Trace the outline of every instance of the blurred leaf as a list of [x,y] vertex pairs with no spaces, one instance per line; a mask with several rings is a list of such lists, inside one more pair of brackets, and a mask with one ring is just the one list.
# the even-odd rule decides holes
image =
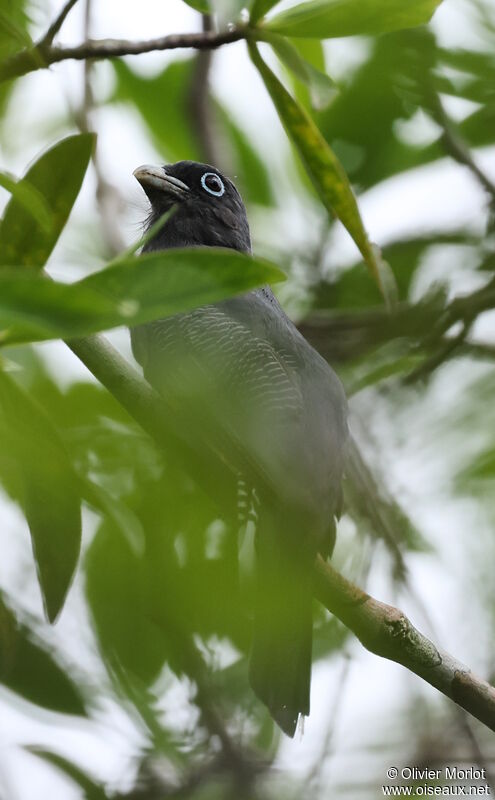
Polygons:
[[[121,665],[147,684],[154,680],[166,661],[177,675],[191,670],[189,647],[194,633],[206,640],[211,636],[229,637],[240,650],[248,647],[249,631],[240,603],[237,582],[237,540],[234,533],[216,519],[218,512],[212,501],[196,489],[185,476],[174,469],[174,453],[168,452],[164,472],[156,479],[140,483],[129,502],[139,519],[146,537],[146,546],[141,556],[136,555],[111,524],[103,524],[91,544],[86,559],[86,591],[101,646],[108,659],[120,661]],[[212,525],[216,532],[214,553],[211,547]]]
[[370,243],[363,225],[355,197],[346,174],[340,163],[309,116],[295,101],[261,58],[255,46],[250,45],[251,56],[263,79],[289,137],[297,149],[309,175],[327,210],[337,216],[347,229],[361,252],[388,305],[392,306],[395,300],[387,282],[383,278],[385,268],[378,250]]
[[60,755],[38,747],[26,747],[28,751],[54,766],[75,782],[84,792],[85,800],[108,800],[108,795],[102,785],[98,783],[88,776],[86,772],[81,769],[71,761]]
[[[470,66],[474,71],[453,75],[449,55],[456,55],[437,47],[431,29],[420,28],[387,35],[374,40],[369,57],[339,86],[340,90],[332,104],[317,116],[318,125],[356,184],[365,189],[398,173],[446,156],[439,129],[432,125],[428,139],[414,137],[415,123],[420,131],[423,126],[421,118],[428,112],[425,90],[451,94],[476,101],[483,98],[484,105],[468,114],[456,127],[470,146],[483,146],[495,143],[495,90],[490,94],[490,54],[479,54],[469,51],[460,57],[465,71]],[[412,136],[404,137],[401,127],[410,120]],[[481,70],[486,58],[487,79],[474,69]],[[450,68],[446,79],[445,67]]]
[[17,0],[2,0],[0,11],[0,60],[16,51],[31,45],[32,41],[27,30],[28,17],[24,9],[24,3]]
[[[380,295],[376,286],[367,274],[363,272],[361,263],[357,262],[327,281],[322,281],[313,288],[313,308],[318,309],[347,310],[360,309],[364,311],[380,305]],[[399,300],[406,301],[410,295],[411,285],[415,274],[429,248],[439,245],[464,245],[472,240],[469,232],[449,234],[441,234],[422,236],[391,242],[385,249],[385,257],[392,266],[396,277]]]
[[184,0],[184,2],[192,8],[202,13],[210,13],[210,5],[208,0]]
[[313,0],[293,7],[270,19],[266,24],[267,28],[288,36],[326,38],[359,35],[375,35],[410,27],[414,27],[428,22],[441,0],[410,0],[406,3],[402,0]]
[[[434,60],[434,40],[430,32],[422,28],[384,36],[374,41],[370,55],[340,86],[340,91],[331,105],[317,116],[318,125],[355,183],[366,189],[389,176],[441,157],[445,155],[439,143],[427,144],[405,142],[397,126],[412,118],[421,103],[421,96],[415,88],[418,73],[424,71],[420,64]],[[405,87],[416,92],[413,99],[405,91]]]
[[281,0],[254,0],[251,9],[250,20],[252,24],[256,23],[259,19],[265,15],[271,8],[277,4]]
[[361,530],[376,539],[382,539],[394,561],[394,570],[396,579],[403,579],[407,573],[404,558],[405,549],[420,552],[429,552],[431,548],[406,512],[402,508],[390,491],[385,480],[377,471],[376,466],[371,467],[364,458],[354,438],[350,436],[346,456],[346,480],[343,484],[345,509]]
[[381,357],[383,358],[374,360],[379,362],[370,368],[369,364],[360,375],[356,368],[355,373],[354,381],[351,386],[347,387],[348,398],[349,397],[369,387],[377,384],[392,377],[405,374],[418,367],[422,360],[420,354],[409,354],[401,355],[400,352],[391,358]]
[[282,62],[295,74],[298,79],[308,86],[312,105],[316,109],[321,110],[327,107],[335,97],[337,89],[331,78],[321,70],[316,68],[308,61],[303,58],[296,47],[285,37],[277,35],[271,35],[266,38]]
[[464,136],[471,146],[480,146],[492,144],[495,140],[495,104],[480,108],[457,125],[458,130]]
[[18,387],[9,375],[0,372],[0,424],[4,440],[10,448],[10,456],[21,473],[24,489],[23,508],[30,530],[39,581],[47,617],[53,623],[62,607],[74,573],[79,555],[81,535],[80,498],[70,462],[58,433],[43,409]]
[[50,211],[51,223],[49,230],[38,222],[33,224],[32,214],[26,210],[25,205],[15,194],[8,204],[0,224],[0,266],[11,264],[40,268],[44,266],[54,247],[65,225],[82,183],[96,139],[93,134],[78,134],[67,138],[59,142],[40,157],[27,172],[23,182],[28,183],[42,194]]
[[131,70],[125,61],[117,59],[111,62],[117,78],[114,100],[129,102],[138,110],[149,129],[156,147],[169,161],[186,160],[201,160],[199,143],[192,127],[188,106],[188,87],[192,78],[194,61],[190,59],[174,62],[167,66],[164,71],[153,77],[143,77]]
[[233,150],[234,168],[239,174],[236,178],[236,183],[245,201],[267,206],[273,205],[274,200],[273,193],[266,165],[250,142],[244,131],[234,121],[226,109],[216,101],[214,105],[217,120]]
[[14,667],[17,656],[18,630],[17,622],[13,614],[4,601],[3,595],[0,591],[0,681],[2,681],[3,677],[10,673]]
[[145,245],[153,239],[162,229],[169,219],[176,213],[177,206],[175,205],[165,212],[154,222],[150,226],[142,236],[106,265],[109,266],[122,260],[140,253],[144,249]]
[[[61,391],[33,349],[25,347],[12,350],[12,367],[18,384],[43,407],[49,409],[51,417],[55,419],[80,482],[80,492],[86,502],[105,518],[109,518],[138,555],[144,547],[144,536],[140,522],[125,500],[125,496],[139,480],[159,475],[161,471],[158,454],[154,451],[152,443],[129,418],[117,401],[100,384],[87,382],[71,383],[67,389]],[[13,501],[22,502],[22,490],[15,482],[11,461],[0,450],[0,479]]]
[[334,615],[314,627],[313,634],[313,661],[321,659],[328,658],[329,654],[341,651],[350,634],[349,629],[344,626]]
[[0,175],[0,185],[15,197],[18,202],[24,207],[38,223],[44,233],[49,235],[52,225],[52,218],[50,210],[42,194],[25,179],[19,180],[3,171]]
[[26,273],[13,269],[0,271],[0,327],[7,328],[2,337],[4,343],[80,336],[122,325],[135,325],[222,300],[263,284],[282,280],[285,276],[271,263],[232,250],[207,247],[179,250],[160,251],[123,259],[109,267],[70,285],[48,280],[35,273]]
[[87,502],[99,511],[103,513],[105,517],[112,521],[116,528],[123,534],[132,550],[138,555],[142,554],[144,546],[144,534],[141,523],[134,513],[123,503],[115,499],[112,495],[97,484],[88,480],[84,483],[82,491]]
[[[6,58],[13,54],[31,41],[28,31],[29,18],[26,10],[28,6],[28,0],[0,0],[0,63]],[[0,83],[0,133],[2,120],[6,120],[6,107],[16,82],[13,80]]]
[[460,71],[461,75],[451,77],[450,89],[446,84],[442,85],[446,93],[453,93],[479,103],[495,103],[495,55],[491,52],[464,49],[452,50],[438,47],[438,57],[441,63]]
[[[112,661],[115,657],[123,668],[147,683],[153,682],[169,655],[170,647],[158,622],[158,609],[153,609],[149,599],[149,559],[140,558],[132,551],[127,542],[115,529],[113,525],[105,523],[94,537],[88,550],[85,562],[86,579],[85,584],[86,594],[101,648],[106,659]],[[171,597],[167,577],[171,566],[165,561],[161,563],[163,586],[162,596],[164,601],[168,600],[174,607],[177,601]]]
[[461,472],[458,479],[460,485],[465,489],[473,490],[478,483],[478,488],[490,489],[495,477],[495,447],[489,447],[481,452],[481,454],[466,468]]
[[[18,624],[11,610],[2,603],[0,607],[0,642],[2,646],[0,652],[0,683],[26,700],[36,705],[58,713],[86,716],[84,701],[77,685],[69,677],[66,670],[61,667],[50,652],[38,642],[37,638],[26,626]],[[6,658],[4,633],[7,625],[10,631],[8,653]]]

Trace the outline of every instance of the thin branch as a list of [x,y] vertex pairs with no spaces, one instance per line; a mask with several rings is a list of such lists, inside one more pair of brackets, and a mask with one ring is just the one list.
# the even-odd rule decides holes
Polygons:
[[66,4],[63,7],[58,15],[38,43],[38,47],[43,49],[51,45],[55,37],[61,28],[66,18],[78,0],[67,0]]
[[376,600],[348,581],[319,557],[316,563],[316,575],[315,594],[327,609],[336,615],[358,637],[365,648],[375,654],[401,664],[455,702],[495,732],[495,688],[472,673],[470,669],[439,648],[415,628],[403,612],[396,608]]
[[0,81],[8,80],[68,59],[82,60],[89,59],[110,59],[127,55],[136,55],[149,52],[189,48],[201,50],[213,49],[222,45],[235,42],[247,37],[249,28],[240,26],[221,31],[179,34],[170,34],[162,37],[141,41],[135,41],[115,39],[89,40],[75,46],[64,46],[37,44],[32,47],[24,49],[0,63]]
[[461,347],[469,333],[472,324],[468,322],[463,322],[461,329],[457,335],[441,339],[441,346],[430,356],[425,359],[417,368],[413,370],[405,377],[404,382],[406,385],[411,384],[419,380],[424,380],[441,365],[451,357]]
[[[458,348],[462,347],[475,321],[480,314],[495,307],[495,279],[492,279],[487,285],[469,295],[456,297],[446,308],[431,332],[421,343],[420,347],[433,351],[420,366],[406,377],[405,382],[410,384],[419,378],[426,378],[439,366],[454,354]],[[461,322],[461,329],[459,334],[449,337],[444,336],[454,324]]]
[[477,164],[470,150],[469,144],[464,140],[455,123],[449,116],[444,107],[441,97],[435,87],[435,81],[430,69],[425,74],[422,82],[425,108],[442,131],[441,142],[446,153],[455,161],[464,166],[470,171],[482,188],[488,195],[490,203],[490,216],[488,226],[490,230],[495,224],[495,185]]
[[[385,309],[375,309],[362,312],[317,314],[313,313],[298,324],[299,330],[318,351],[331,363],[344,362],[361,357],[370,351],[394,339],[411,340],[409,354],[418,356],[424,352],[428,362],[420,365],[412,377],[408,376],[405,382],[411,382],[415,377],[428,375],[438,366],[457,353],[478,358],[491,359],[495,358],[495,348],[488,344],[467,341],[466,337],[480,314],[495,308],[495,279],[470,294],[454,297],[447,306],[442,296],[426,298],[415,305],[401,303],[395,313],[391,314]],[[460,336],[447,335],[448,331],[459,322],[462,326]],[[430,332],[425,336],[425,329]]]
[[469,147],[460,134],[446,112],[439,96],[436,92],[432,92],[431,97],[431,113],[434,120],[440,127],[442,131],[442,142],[447,153],[458,163],[468,168],[477,180],[486,193],[490,196],[490,202],[493,210],[495,206],[495,185],[492,181],[480,168],[476,163],[470,151]]

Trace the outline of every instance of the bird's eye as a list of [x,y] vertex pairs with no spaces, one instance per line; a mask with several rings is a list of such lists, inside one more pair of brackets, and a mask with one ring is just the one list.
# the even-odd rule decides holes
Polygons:
[[209,193],[217,197],[221,197],[225,191],[225,187],[223,182],[220,177],[216,174],[211,172],[207,172],[202,176],[201,181],[202,187]]

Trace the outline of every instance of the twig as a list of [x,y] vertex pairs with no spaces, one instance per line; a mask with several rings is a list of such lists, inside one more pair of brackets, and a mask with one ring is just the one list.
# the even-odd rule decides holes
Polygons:
[[110,59],[127,55],[136,55],[149,52],[188,48],[203,50],[211,49],[246,38],[249,28],[238,26],[224,31],[177,34],[170,34],[162,37],[141,41],[113,39],[89,40],[75,46],[42,45],[39,43],[30,48],[26,48],[6,59],[0,65],[0,81],[8,80],[68,59],[82,60],[89,59]]
[[454,353],[464,342],[471,328],[472,322],[465,321],[462,325],[461,329],[456,336],[441,339],[442,345],[434,354],[427,358],[415,369],[410,372],[404,380],[404,384],[408,385],[420,380],[424,380],[431,375],[434,370],[451,357]]
[[462,137],[455,124],[446,112],[440,96],[435,87],[435,82],[430,70],[427,70],[423,77],[422,86],[426,109],[442,131],[441,141],[447,154],[451,156],[456,162],[466,167],[472,174],[489,197],[490,201],[490,217],[488,226],[490,230],[495,223],[495,184],[478,166],[472,155],[468,144]]
[[[478,315],[494,307],[495,303],[495,279],[492,279],[487,285],[469,295],[457,297],[447,306],[431,333],[424,339],[420,346],[434,351],[422,364],[405,378],[405,383],[411,383],[420,378],[426,378],[439,366],[447,360],[458,348],[462,346]],[[453,325],[460,321],[462,325],[460,332],[456,335],[448,338],[444,336]]]
[[318,556],[316,564],[316,575],[315,594],[327,609],[336,615],[358,637],[365,648],[378,655],[401,664],[451,699],[495,732],[495,689],[482,679],[473,674],[467,667],[442,650],[416,629],[402,611],[376,600],[348,581]]
[[433,118],[442,130],[442,139],[445,149],[452,158],[460,164],[468,168],[483,188],[489,195],[492,208],[495,206],[495,185],[491,180],[479,167],[476,163],[472,155],[468,146],[455,127],[445,110],[439,96],[436,92],[432,92],[430,109]]
[[52,44],[54,38],[61,28],[66,18],[78,0],[67,0],[66,4],[63,7],[58,15],[48,29],[43,37],[39,41],[37,46],[42,49],[44,49]]

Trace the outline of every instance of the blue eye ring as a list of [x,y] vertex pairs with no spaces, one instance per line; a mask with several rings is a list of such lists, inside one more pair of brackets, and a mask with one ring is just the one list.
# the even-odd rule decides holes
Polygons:
[[[221,197],[225,191],[225,187],[223,182],[219,175],[215,173],[211,172],[205,172],[201,178],[201,184],[204,190],[210,194],[217,197]],[[217,180],[220,185],[220,189],[214,190],[208,187],[207,183],[207,179],[211,177]]]

